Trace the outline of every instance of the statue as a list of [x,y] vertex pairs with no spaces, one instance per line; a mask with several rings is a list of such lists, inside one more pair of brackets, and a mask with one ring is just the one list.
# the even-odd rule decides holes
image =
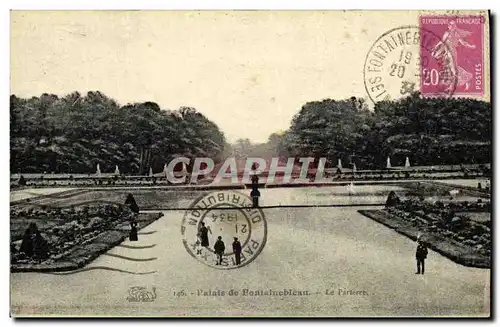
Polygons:
[[408,157],[406,157],[405,166],[405,168],[410,168],[410,162]]

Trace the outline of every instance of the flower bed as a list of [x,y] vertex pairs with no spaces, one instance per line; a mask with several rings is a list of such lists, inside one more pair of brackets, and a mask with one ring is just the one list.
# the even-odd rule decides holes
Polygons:
[[382,210],[359,210],[360,213],[381,223],[412,239],[416,239],[421,233],[431,248],[458,263],[468,266],[484,268],[490,268],[491,248],[491,220],[482,219],[478,221],[470,218],[467,213],[491,213],[491,204],[480,201],[474,203],[466,202],[451,202],[446,204],[439,202],[431,203],[415,199],[409,199],[400,202],[394,206],[389,206]]

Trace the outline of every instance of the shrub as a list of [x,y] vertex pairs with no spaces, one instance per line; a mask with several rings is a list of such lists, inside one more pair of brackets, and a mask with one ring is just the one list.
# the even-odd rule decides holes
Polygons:
[[135,200],[135,199],[131,193],[129,193],[125,201],[125,205],[126,205],[130,208],[132,212],[137,213],[139,213],[139,208]]
[[23,175],[21,175],[18,181],[18,185],[21,186],[26,186],[26,184],[27,184],[25,179]]

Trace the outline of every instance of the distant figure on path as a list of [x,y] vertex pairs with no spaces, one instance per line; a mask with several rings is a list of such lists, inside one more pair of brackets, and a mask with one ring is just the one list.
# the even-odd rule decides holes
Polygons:
[[214,246],[214,252],[216,253],[218,261],[216,264],[217,265],[221,265],[222,263],[222,259],[225,249],[225,245],[223,241],[221,236],[218,236],[218,240],[216,242]]
[[237,264],[238,266],[241,262],[241,252],[242,250],[241,243],[239,242],[237,237],[234,237],[234,241],[232,245],[233,251],[235,255],[236,266]]
[[138,237],[137,222],[131,222],[131,229],[129,237],[130,242],[131,241],[138,241]]
[[425,270],[425,260],[427,257],[428,251],[426,246],[424,242],[420,239],[418,239],[417,242],[418,246],[417,247],[416,254],[417,266],[417,270],[416,274],[424,274]]
[[259,202],[260,192],[257,188],[253,188],[250,195],[251,195],[252,199],[252,206],[255,208],[259,206]]

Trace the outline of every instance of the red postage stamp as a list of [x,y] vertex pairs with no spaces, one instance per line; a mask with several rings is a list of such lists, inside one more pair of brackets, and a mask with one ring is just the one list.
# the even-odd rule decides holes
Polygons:
[[420,88],[422,95],[440,95],[444,94],[465,95],[484,95],[484,63],[483,48],[484,20],[482,16],[420,16],[420,23],[421,36],[431,34],[436,37],[421,37],[420,41],[421,57],[420,73],[421,79]]

